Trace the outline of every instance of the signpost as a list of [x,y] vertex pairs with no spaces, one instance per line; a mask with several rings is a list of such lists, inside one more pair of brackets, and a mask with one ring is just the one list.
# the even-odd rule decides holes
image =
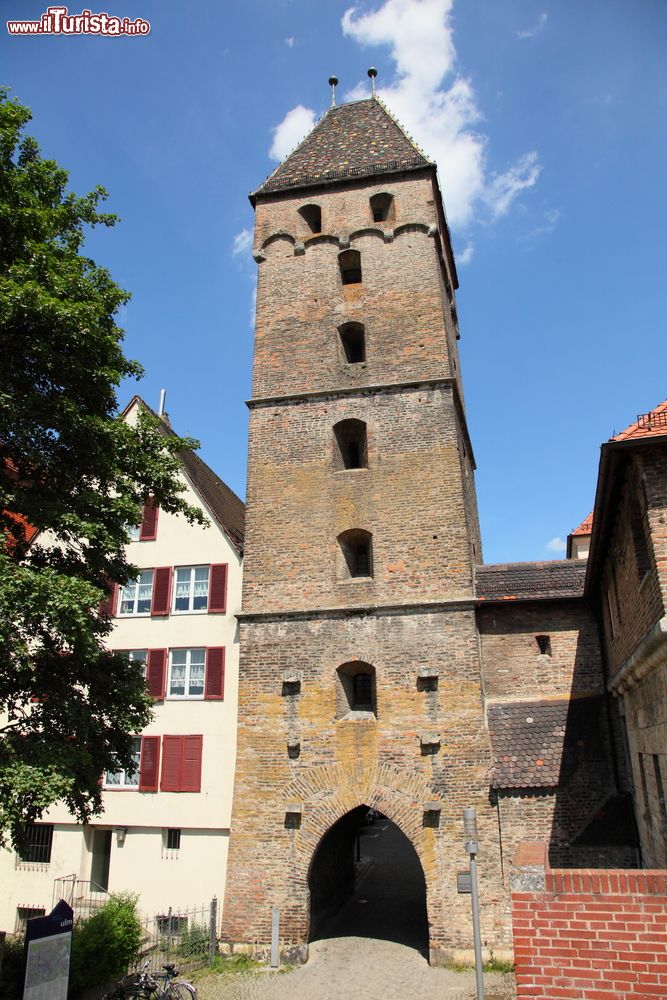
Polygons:
[[23,996],[23,1000],[67,1000],[68,991],[73,920],[73,910],[64,900],[60,901],[48,916],[30,918],[27,922],[26,937],[26,970]]

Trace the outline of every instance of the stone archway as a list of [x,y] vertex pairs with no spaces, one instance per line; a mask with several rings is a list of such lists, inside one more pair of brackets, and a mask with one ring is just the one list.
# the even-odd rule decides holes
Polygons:
[[392,941],[416,949],[428,958],[429,944],[425,877],[417,852],[410,841],[395,823],[382,814],[370,812],[366,804],[352,809],[337,820],[322,837],[313,856],[308,875],[310,895],[310,941],[338,937],[359,937]]

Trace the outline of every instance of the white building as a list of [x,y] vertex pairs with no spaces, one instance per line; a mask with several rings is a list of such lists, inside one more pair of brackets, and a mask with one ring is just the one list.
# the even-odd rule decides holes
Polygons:
[[[70,885],[56,880],[77,880],[73,898],[102,890],[130,890],[140,894],[140,909],[146,914],[167,913],[170,907],[201,906],[215,896],[223,903],[236,748],[238,653],[236,612],[240,611],[244,504],[200,458],[190,451],[182,456],[181,474],[188,502],[203,509],[209,525],[191,525],[183,518],[147,505],[128,550],[129,561],[141,569],[138,583],[119,590],[113,597],[114,628],[109,638],[109,647],[145,661],[148,687],[155,699],[154,720],[135,740],[137,772],[104,775],[104,812],[85,827],[75,823],[64,806],[56,805],[31,830],[31,846],[24,860],[9,850],[0,851],[0,928],[13,933],[36,911],[48,911]],[[143,402],[135,396],[123,415],[131,421]]]

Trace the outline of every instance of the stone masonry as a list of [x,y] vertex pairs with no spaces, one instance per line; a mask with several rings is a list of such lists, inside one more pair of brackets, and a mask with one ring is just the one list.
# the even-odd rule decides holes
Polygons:
[[[256,195],[255,255],[259,265],[256,338],[250,432],[237,769],[224,924],[227,941],[269,943],[272,906],[281,906],[284,953],[304,958],[309,934],[309,870],[320,840],[335,821],[362,804],[379,810],[400,827],[418,853],[426,880],[431,959],[436,962],[457,947],[469,947],[469,898],[456,894],[456,872],[465,861],[461,838],[462,808],[476,805],[485,860],[482,888],[487,940],[506,941],[507,917],[500,876],[497,820],[488,795],[491,754],[484,719],[478,639],[474,609],[474,563],[481,558],[471,452],[461,398],[453,291],[456,281],[434,168],[423,157],[419,169],[369,178]],[[375,712],[341,712],[339,666],[368,663],[375,673]],[[335,461],[334,425],[349,418],[364,422],[367,434],[367,466],[342,470]],[[346,576],[337,538],[352,528],[372,535],[372,573],[364,576]],[[350,321],[363,324],[366,341],[365,361],[349,364],[340,349],[339,327]],[[361,254],[362,282],[342,284],[337,258],[348,246]],[[373,223],[368,200],[379,191],[393,195],[393,220]],[[322,211],[321,234],[309,234],[298,209],[314,202]],[[335,109],[353,119],[374,101]],[[383,129],[397,128],[382,109]]]

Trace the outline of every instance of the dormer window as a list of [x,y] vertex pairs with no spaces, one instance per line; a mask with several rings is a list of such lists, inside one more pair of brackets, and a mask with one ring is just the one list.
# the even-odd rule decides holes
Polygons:
[[340,253],[338,257],[342,283],[344,285],[362,283],[361,254],[355,250],[349,249]]
[[365,362],[366,358],[365,341],[365,334],[363,325],[356,323],[347,323],[339,328],[340,341],[346,363],[351,364],[356,364]]
[[308,226],[311,232],[318,235],[322,231],[321,222],[321,207],[315,204],[308,204],[299,209],[299,213]]
[[373,221],[377,223],[391,220],[395,217],[393,196],[388,193],[384,192],[373,195],[370,199],[370,207]]
[[334,427],[334,466],[336,470],[367,468],[367,439],[365,422],[355,419],[349,419],[338,422]]

